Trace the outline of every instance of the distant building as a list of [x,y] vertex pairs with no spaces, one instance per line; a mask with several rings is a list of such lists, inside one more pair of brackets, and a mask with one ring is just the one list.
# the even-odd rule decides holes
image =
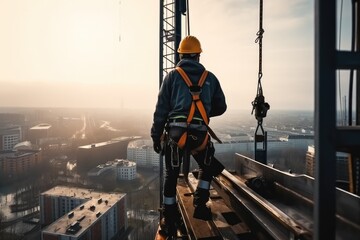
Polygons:
[[39,144],[39,142],[42,140],[40,139],[45,139],[49,137],[50,135],[50,129],[53,127],[49,124],[45,123],[40,123],[42,124],[39,124],[30,128],[28,134],[28,138],[32,143]]
[[138,140],[130,142],[127,148],[127,159],[130,160],[134,161],[139,167],[154,168],[155,166],[155,168],[159,166],[159,154],[156,153],[153,149],[152,140]]
[[253,152],[254,148],[254,144],[252,141],[248,140],[242,140],[244,141],[237,140],[233,140],[225,139],[221,144],[215,141],[214,140],[215,153],[218,154],[233,152]]
[[41,151],[42,150],[28,142],[19,143],[14,146],[13,150],[9,151],[4,151],[0,152],[0,177],[10,179],[19,177],[19,176],[28,174],[30,170],[31,170],[39,166],[42,161]]
[[65,187],[61,186],[57,186],[45,192],[40,195],[40,220],[42,225],[49,225],[41,231],[41,239],[46,240],[63,239],[76,240],[85,239],[89,240],[108,239],[116,239],[121,234],[125,232],[127,228],[126,201],[126,194],[107,193],[97,192],[87,189]]
[[17,124],[15,125],[23,125],[25,122],[25,115],[16,113],[0,113],[0,126],[12,124],[11,125]]
[[91,169],[101,164],[105,164],[106,162],[111,161],[118,158],[121,159],[126,159],[126,150],[129,142],[135,139],[137,139],[140,137],[121,137],[123,138],[118,138],[105,142],[95,143],[78,147],[77,154],[77,167],[78,171],[83,172],[87,172]]
[[282,142],[288,142],[287,147],[295,148],[299,150],[303,150],[306,151],[308,146],[314,144],[314,135],[298,134],[293,134],[282,137],[281,137],[278,139]]
[[[348,163],[350,155],[347,153],[341,152],[337,152],[336,155],[336,176],[337,180],[343,181],[347,181],[349,180],[348,167]],[[306,154],[306,174],[310,176],[315,177],[315,148],[312,144],[312,146],[308,146],[308,150]]]
[[[127,159],[134,161],[138,167],[159,168],[159,155],[153,149],[152,140],[142,140],[138,140],[130,142],[127,149]],[[220,144],[213,140],[214,145],[215,149],[215,154],[234,153],[244,153],[244,152],[254,154],[254,142],[251,136],[249,136],[246,134],[238,134],[233,137],[229,135],[225,135],[221,137],[222,143]],[[290,135],[280,139],[268,140],[268,151],[273,151],[280,150],[286,148],[293,148],[303,150],[305,155],[307,149],[308,143],[313,144],[313,135]]]
[[115,164],[114,166],[114,162],[110,161],[104,164],[101,164],[97,166],[96,167],[91,169],[87,174],[87,175],[91,177],[95,177],[100,176],[100,175],[110,171],[115,172],[116,166]]
[[[232,152],[248,152],[253,153],[255,148],[254,141],[252,137],[245,134],[239,134],[232,136],[226,136],[221,139],[223,143],[219,144],[215,141],[214,142],[215,149],[217,154]],[[307,135],[301,134],[297,135],[293,134],[294,135],[289,135],[282,137],[278,139],[268,139],[268,152],[273,151],[280,150],[286,148],[291,148],[301,150],[305,153],[309,145],[313,144],[314,140],[314,135]]]
[[121,180],[132,180],[136,178],[137,176],[136,167],[136,163],[131,161],[120,159],[115,159],[114,161],[110,161],[104,164],[101,164],[94,168],[90,170],[87,174],[88,176],[95,177],[99,176],[104,173],[113,172],[116,177],[116,179]]
[[136,167],[136,163],[131,161],[117,159],[116,162],[116,176],[118,180],[132,180],[136,178],[137,176]]
[[6,127],[0,128],[0,151],[12,150],[15,145],[22,141],[22,131],[20,126],[8,126],[10,127]]

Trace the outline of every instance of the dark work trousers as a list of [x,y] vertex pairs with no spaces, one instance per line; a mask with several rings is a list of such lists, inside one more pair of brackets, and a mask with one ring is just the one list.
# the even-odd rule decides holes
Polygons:
[[[169,132],[169,144],[166,148],[165,155],[165,159],[166,169],[164,185],[164,198],[175,198],[176,194],[176,187],[177,181],[179,174],[181,165],[181,161],[184,154],[184,150],[179,149],[174,143],[172,145],[172,139],[176,144],[184,132],[184,131],[188,131],[187,141],[185,146],[189,152],[202,144],[207,134],[207,131],[201,131],[193,129],[188,129],[180,127],[170,127]],[[209,182],[216,176],[221,173],[224,168],[224,166],[213,156],[213,151],[211,156],[207,153],[209,146],[207,143],[207,147],[196,154],[192,155],[196,161],[199,167],[199,174],[198,179],[203,180]],[[174,151],[179,151],[174,154],[178,154],[179,164],[175,168],[172,163]],[[205,164],[205,157],[211,157],[212,158],[210,164]]]

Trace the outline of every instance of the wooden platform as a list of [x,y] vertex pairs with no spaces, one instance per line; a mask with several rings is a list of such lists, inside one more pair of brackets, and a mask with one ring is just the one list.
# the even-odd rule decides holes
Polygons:
[[202,239],[206,240],[225,239],[254,239],[249,229],[243,221],[230,209],[226,206],[223,200],[214,189],[210,189],[210,200],[208,204],[211,208],[213,215],[213,221],[205,221],[193,218],[194,207],[193,206],[193,193],[197,185],[197,179],[191,174],[189,174],[188,181],[187,183],[184,178],[179,178],[177,189],[177,195],[179,206],[185,225],[187,228],[188,239]]

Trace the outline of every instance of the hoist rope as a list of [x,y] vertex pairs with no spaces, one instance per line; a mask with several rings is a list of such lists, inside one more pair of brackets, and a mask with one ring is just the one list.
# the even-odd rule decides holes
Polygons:
[[261,82],[262,74],[262,40],[264,31],[263,26],[263,0],[260,0],[260,5],[259,24],[259,30],[256,35],[257,35],[256,41],[254,42],[259,44],[259,67],[258,78],[257,95],[262,95],[262,86]]
[[259,69],[258,76],[257,89],[257,93],[255,99],[252,103],[253,107],[252,111],[252,115],[255,110],[255,118],[256,118],[258,122],[258,126],[255,133],[256,134],[259,127],[259,125],[263,133],[264,133],[262,126],[262,122],[264,117],[266,117],[266,114],[270,106],[265,100],[264,95],[263,97],[263,92],[261,80],[263,75],[262,70],[262,42],[264,30],[263,27],[263,0],[260,0],[260,4],[259,23],[259,29],[257,33],[256,32],[257,37],[255,41],[255,43],[259,43]]

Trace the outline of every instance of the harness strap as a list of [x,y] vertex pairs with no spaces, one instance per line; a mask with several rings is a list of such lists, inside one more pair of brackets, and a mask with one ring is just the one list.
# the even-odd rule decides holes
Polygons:
[[[207,116],[206,111],[201,101],[200,96],[200,92],[195,93],[191,92],[193,101],[190,108],[189,114],[187,119],[187,123],[190,124],[194,116],[195,111],[195,107],[197,107],[201,115],[204,122],[205,122],[207,126],[209,122],[209,120]],[[176,67],[176,69],[182,77],[185,82],[189,88],[193,86],[193,84],[183,69],[179,67]],[[202,87],[205,82],[208,72],[207,70],[204,70],[198,82],[198,87]]]
[[[201,115],[204,122],[208,125],[209,121],[204,107],[201,101],[200,96],[200,92],[196,92],[196,93],[191,92],[193,101],[190,108],[189,114],[187,118],[187,122],[189,125],[194,116],[196,108],[197,107]],[[179,67],[176,67],[176,69],[182,77],[185,82],[189,88],[193,86],[193,84],[183,69]],[[202,87],[205,81],[208,74],[208,71],[204,70],[199,80],[198,85],[200,87]]]
[[187,138],[187,131],[185,131],[180,138],[177,144],[179,145],[177,146],[181,149],[183,149],[185,146]]
[[[198,92],[194,92],[190,91],[193,100],[191,105],[187,119],[187,126],[189,126],[194,116],[196,108],[197,108],[207,128],[209,129],[209,120],[204,106],[200,98],[201,88],[205,82],[206,78],[208,75],[208,71],[204,70],[198,82],[199,91]],[[190,88],[194,86],[192,82],[188,76],[182,68],[178,67],[176,67],[176,69],[182,77],[184,81],[187,85]],[[206,148],[206,146],[209,140],[209,135],[207,134],[202,144],[196,148],[192,150],[193,155],[194,154]],[[178,142],[178,144],[179,148],[183,149],[185,146],[187,138],[187,132],[184,132],[182,136],[180,138]],[[218,139],[215,134],[215,139],[218,140]],[[212,130],[211,133],[213,133]]]
[[196,106],[198,109],[206,125],[208,125],[209,121],[204,107],[202,101],[198,100],[200,101],[196,101],[195,104],[194,103],[194,101],[192,105],[194,105],[196,104]]
[[[180,74],[181,75],[188,86],[188,87],[193,86],[192,82],[191,81],[185,72],[181,67],[176,67],[176,69]],[[205,69],[201,76],[198,83],[198,86],[202,87],[205,81],[208,74],[208,71],[206,70]]]

